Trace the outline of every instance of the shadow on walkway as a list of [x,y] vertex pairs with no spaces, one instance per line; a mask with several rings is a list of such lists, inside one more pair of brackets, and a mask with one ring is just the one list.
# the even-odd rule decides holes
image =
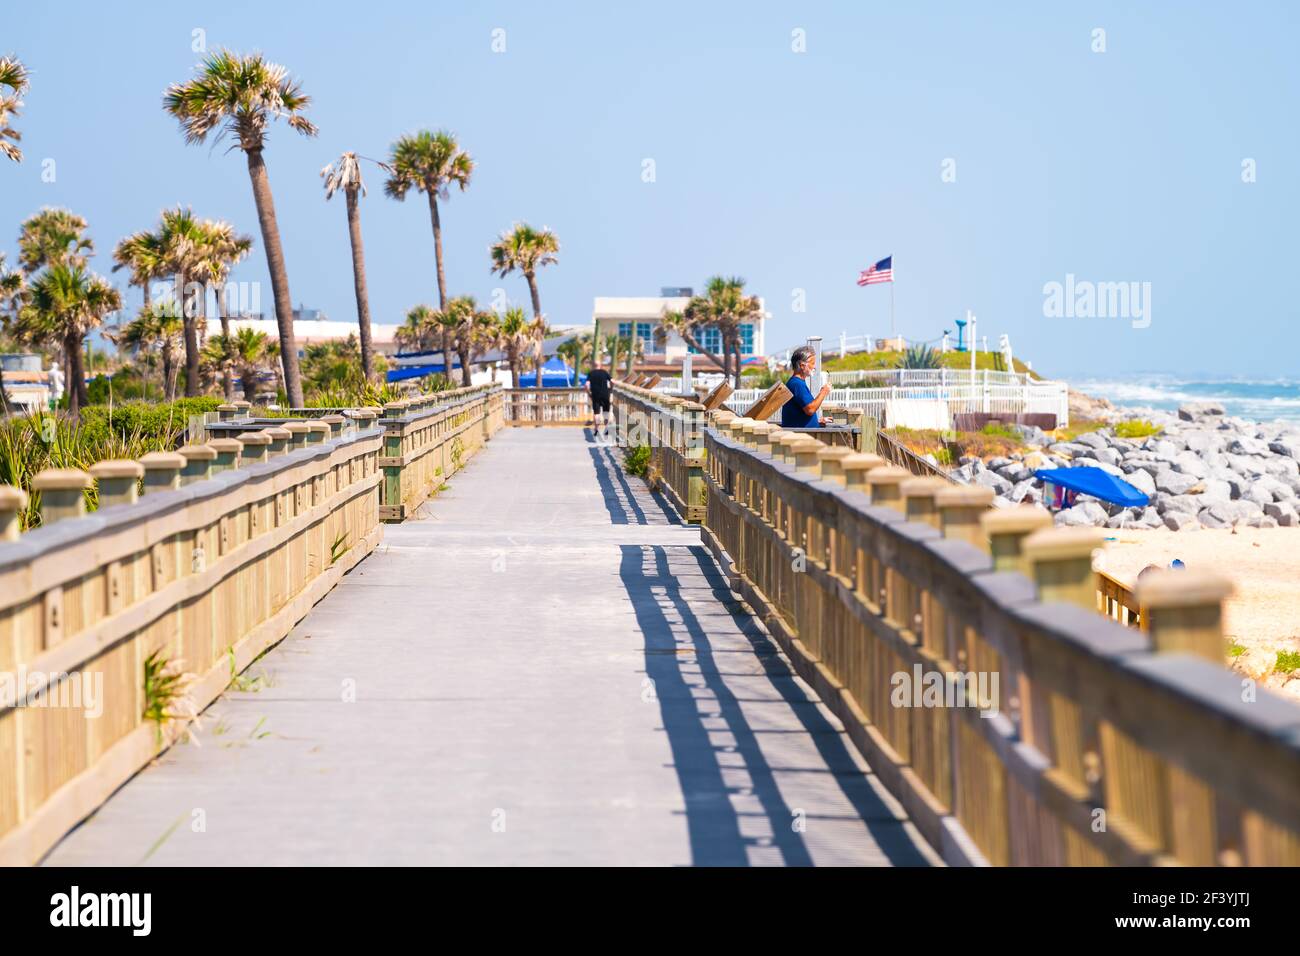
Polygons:
[[[846,738],[795,680],[795,675],[768,634],[744,611],[726,586],[725,579],[702,546],[670,549],[683,560],[689,557],[712,593],[703,600],[719,600],[719,610],[728,610],[762,669],[760,674],[728,673],[734,664],[719,665],[713,642],[682,590],[678,574],[671,572],[668,550],[661,546],[623,545],[620,572],[645,640],[646,675],[653,680],[686,806],[693,862],[697,865],[749,865],[748,850],[756,845],[774,845],[785,865],[806,866],[813,862],[804,834],[792,828],[795,810],[782,794],[776,775],[793,769],[771,765],[758,736],[775,732],[755,729],[746,714],[745,702],[729,684],[728,677],[760,681],[764,690],[771,689],[797,725],[784,732],[807,734],[826,766],[812,772],[830,774],[849,805],[862,819],[876,845],[893,866],[928,865],[859,769]],[[742,821],[732,799],[742,790],[724,779],[739,770],[748,775],[750,789],[770,827],[770,844],[760,844],[742,833]],[[720,747],[710,740],[719,716],[735,747]],[[689,645],[679,644],[665,610],[670,607],[689,637]],[[706,727],[703,710],[712,711],[713,728]],[[736,754],[724,764],[721,754]],[[698,665],[698,674],[683,670]],[[698,698],[691,688],[704,691]]]
[[[619,463],[622,451],[616,445],[598,440],[590,428],[585,433],[590,443],[588,449],[606,508],[612,524],[619,525],[632,524],[645,525],[651,522]],[[680,516],[667,505],[659,495],[650,497],[658,510],[656,516],[668,524],[682,524]]]

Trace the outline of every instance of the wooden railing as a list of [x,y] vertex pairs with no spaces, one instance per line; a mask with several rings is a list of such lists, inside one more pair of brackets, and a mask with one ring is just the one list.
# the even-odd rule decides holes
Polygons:
[[855,454],[724,413],[695,426],[693,410],[617,385],[616,400],[629,420],[655,421],[661,483],[684,481],[670,496],[694,504],[696,470],[703,469],[703,536],[738,591],[763,620],[933,846],[950,862],[1005,865],[1300,864],[1300,707],[1251,685],[1222,665],[1221,605],[1230,589],[1221,578],[1187,571],[1153,572],[1136,594],[1147,618],[1141,632],[1099,615],[1092,554],[1105,543],[1097,529],[1051,529],[1051,517],[1040,508],[990,509],[991,491],[911,476],[874,455]]
[[505,425],[523,427],[581,426],[588,423],[592,417],[589,397],[583,388],[511,388],[505,390]]
[[481,385],[430,394],[385,405],[379,423],[385,430],[383,453],[379,463],[385,477],[381,486],[380,516],[383,521],[398,522],[405,520],[498,431],[504,421],[501,385]]
[[1097,608],[1100,613],[1122,624],[1133,627],[1141,627],[1140,607],[1132,589],[1111,575],[1103,571],[1096,571],[1097,587]]
[[[98,463],[91,471],[42,471],[32,482],[41,495],[42,527],[19,535],[16,516],[27,496],[16,489],[0,486],[0,864],[33,864],[59,839],[184,731],[187,714],[204,709],[254,659],[284,636],[380,539],[379,504],[381,429],[367,426],[334,436],[326,423],[292,423],[141,459]],[[83,492],[96,480],[100,508],[86,516]],[[172,695],[159,675],[184,674],[187,687]],[[145,496],[135,500],[142,479]]]

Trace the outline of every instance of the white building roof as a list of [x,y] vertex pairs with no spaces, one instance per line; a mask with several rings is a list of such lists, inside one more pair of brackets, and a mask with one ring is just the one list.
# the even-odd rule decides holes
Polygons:
[[677,311],[684,309],[691,299],[685,297],[594,297],[593,319],[651,320],[660,318],[665,308]]
[[[358,325],[354,322],[327,320],[298,320],[293,323],[296,341],[299,345],[327,341],[344,340],[350,335],[359,335]],[[278,324],[272,319],[231,318],[230,323],[234,332],[242,328],[250,328],[261,331],[273,338],[278,337]],[[371,323],[372,342],[377,345],[393,343],[399,324]],[[213,335],[221,333],[221,323],[219,319],[208,318],[207,335]]]

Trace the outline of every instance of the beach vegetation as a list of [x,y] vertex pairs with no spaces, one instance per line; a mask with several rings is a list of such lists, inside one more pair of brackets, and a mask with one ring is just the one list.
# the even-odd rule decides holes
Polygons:
[[1148,421],[1135,419],[1118,422],[1112,430],[1117,437],[1129,439],[1134,439],[1157,435],[1162,432],[1163,428]]

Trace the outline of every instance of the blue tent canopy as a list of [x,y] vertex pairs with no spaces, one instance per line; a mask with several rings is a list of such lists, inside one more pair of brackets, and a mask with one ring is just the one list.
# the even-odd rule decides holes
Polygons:
[[1099,468],[1088,466],[1069,468],[1039,469],[1035,471],[1035,476],[1060,487],[1091,496],[1110,503],[1128,507],[1141,507],[1149,504],[1149,497],[1131,484]]
[[[542,387],[575,387],[582,384],[586,377],[580,374],[575,376],[574,372],[557,354],[542,365]],[[534,387],[535,381],[535,372],[520,372],[520,384],[524,387]]]

